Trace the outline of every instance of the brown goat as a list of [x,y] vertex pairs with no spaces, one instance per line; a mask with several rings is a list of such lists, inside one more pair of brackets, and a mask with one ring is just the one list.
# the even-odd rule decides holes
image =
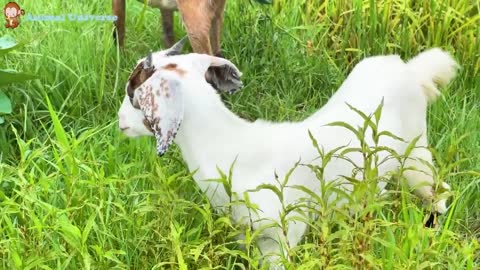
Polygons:
[[[175,42],[174,38],[173,25],[174,11],[178,9],[181,15],[184,24],[192,47],[194,52],[207,54],[221,56],[221,51],[220,42],[225,4],[225,0],[146,0],[147,5],[155,8],[159,8],[161,12],[164,43],[168,47],[172,46]],[[116,29],[116,37],[120,46],[124,46],[125,30],[125,0],[112,0],[113,14],[119,17],[115,23]],[[144,0],[137,0],[141,2],[145,2]]]
[[[223,57],[220,44],[225,4],[225,0],[138,0],[152,7],[159,8],[162,18],[162,25],[164,37],[164,42],[167,47],[171,47],[174,42],[174,31],[173,12],[178,9],[180,13],[187,32],[188,38],[192,47],[194,52],[201,53]],[[206,80],[216,89],[230,92],[238,89],[237,85],[227,84],[231,71],[227,67],[210,67],[205,76]],[[116,29],[116,36],[119,46],[123,48],[125,35],[125,0],[112,0],[112,6],[113,12],[118,18],[115,23]]]

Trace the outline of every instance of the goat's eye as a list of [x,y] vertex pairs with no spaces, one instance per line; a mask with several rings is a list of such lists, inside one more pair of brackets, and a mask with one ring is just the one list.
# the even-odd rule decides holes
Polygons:
[[127,92],[127,94],[131,102],[132,102],[134,95],[134,90],[130,87],[128,87]]
[[138,107],[138,104],[135,104],[134,101],[134,90],[130,89],[132,88],[130,86],[127,90],[127,94],[130,102],[133,107],[136,108]]
[[136,102],[135,103],[133,96],[130,96],[129,94],[129,100],[132,106],[137,109],[141,109],[140,108],[138,101]]
[[134,96],[134,92],[135,90],[130,83],[127,88],[127,94],[130,99],[130,101],[132,101]]

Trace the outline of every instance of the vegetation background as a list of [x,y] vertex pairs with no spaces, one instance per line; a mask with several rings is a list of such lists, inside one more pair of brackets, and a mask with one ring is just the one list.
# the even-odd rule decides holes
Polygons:
[[[261,256],[251,243],[255,237],[245,228],[235,227],[226,217],[215,214],[202,194],[197,190],[175,146],[164,158],[157,158],[152,138],[127,139],[118,132],[116,114],[124,94],[124,84],[137,59],[149,51],[162,49],[159,10],[147,8],[137,1],[128,1],[126,50],[119,53],[112,39],[113,25],[108,22],[23,22],[16,30],[1,28],[0,36],[7,34],[29,44],[0,60],[0,68],[11,68],[37,74],[39,79],[2,88],[14,103],[13,112],[0,127],[0,269],[258,269]],[[369,198],[367,204],[376,206],[355,219],[339,215],[339,209],[326,208],[301,245],[289,251],[291,269],[479,269],[480,207],[480,41],[480,2],[475,0],[402,1],[398,0],[367,1],[274,0],[274,5],[263,5],[245,0],[228,0],[223,37],[224,55],[235,63],[244,73],[245,88],[236,95],[224,97],[225,103],[237,114],[251,120],[259,118],[278,121],[301,120],[321,107],[336,90],[356,63],[366,56],[395,53],[406,59],[427,48],[438,46],[450,51],[462,66],[460,74],[431,108],[428,115],[429,136],[440,175],[454,190],[449,213],[441,218],[437,229],[423,228],[426,213],[407,192],[403,192],[394,200]],[[111,1],[38,1],[17,1],[28,14],[111,14]],[[238,249],[233,236],[247,231],[247,250]],[[184,35],[177,15],[176,33],[178,38]]]

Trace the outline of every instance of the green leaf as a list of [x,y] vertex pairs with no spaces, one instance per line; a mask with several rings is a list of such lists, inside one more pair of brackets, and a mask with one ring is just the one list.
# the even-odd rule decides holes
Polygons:
[[283,195],[279,188],[274,185],[270,184],[262,184],[258,186],[256,186],[258,187],[252,190],[247,190],[250,192],[257,192],[261,190],[270,190],[275,193],[281,202],[283,202]]
[[385,130],[386,131],[381,131],[378,135],[378,137],[385,136],[389,137],[402,142],[407,142],[402,138],[397,136],[390,132]]
[[4,118],[2,117],[0,117],[0,124],[3,124],[4,122]]
[[384,98],[382,98],[381,102],[377,108],[376,109],[374,113],[375,119],[377,123],[380,121],[381,116],[384,104]]
[[66,133],[59,119],[57,114],[54,110],[52,105],[48,97],[47,95],[46,99],[48,108],[53,124],[54,128],[54,132],[59,144],[61,145],[64,151],[66,151],[70,150],[70,146],[68,138]]
[[200,256],[204,249],[210,242],[209,242],[205,241],[207,242],[201,243],[195,248],[190,250],[190,254],[193,255],[194,262],[197,262]]
[[2,86],[6,85],[10,83],[21,82],[29,80],[35,79],[38,77],[32,74],[14,71],[15,70],[10,70],[0,69],[0,86]]
[[60,233],[65,241],[71,246],[75,249],[80,252],[81,251],[82,243],[81,238],[82,238],[80,229],[76,226],[71,223],[71,222],[65,215],[61,215],[58,220],[57,223],[59,227]]
[[411,140],[410,142],[407,146],[404,153],[405,157],[409,157],[412,152],[416,147],[417,142],[419,141],[422,136],[420,135]]
[[282,184],[282,186],[286,186],[291,175],[298,166],[300,164],[300,160],[298,161],[294,164],[294,165],[287,173]]
[[308,134],[311,141],[314,147],[317,151],[320,156],[322,156],[323,151],[321,150],[323,149],[320,149],[318,142],[313,135],[310,130],[308,130]]
[[19,269],[23,266],[22,260],[18,252],[16,252],[18,251],[14,249],[12,250],[11,251],[11,255],[14,262],[14,265]]
[[293,185],[289,187],[303,192],[310,196],[311,198],[315,200],[317,204],[321,205],[322,203],[322,199],[317,193],[302,185]]
[[364,138],[363,134],[352,126],[347,123],[338,121],[324,125],[327,126],[338,127],[342,127],[349,130],[350,131],[355,134],[355,135],[360,142],[364,142]]
[[[4,114],[8,114],[12,113],[12,106],[10,100],[5,94],[4,92],[0,91],[0,113]],[[3,123],[0,119],[0,124]]]
[[186,270],[188,269],[184,259],[181,247],[181,243],[180,241],[182,233],[184,229],[184,227],[177,225],[179,224],[171,223],[171,233],[173,249],[177,257],[177,261],[179,269],[182,270]]
[[95,222],[96,214],[97,216],[96,212],[93,212],[86,224],[81,235],[82,244],[85,245],[86,245],[88,238],[88,237],[93,226]]
[[354,107],[348,103],[345,104],[349,107],[349,108],[360,116],[361,116],[364,121],[368,126],[372,127],[372,129],[376,127],[373,122],[372,122],[370,117],[368,116],[362,111]]
[[219,179],[218,179],[221,184],[222,182],[223,188],[224,186],[225,191],[229,197],[230,199],[232,196],[231,190],[228,179],[225,173],[217,166],[216,167],[217,171],[219,174],[221,178]]
[[15,49],[24,45],[24,43],[20,42],[21,43],[17,43],[14,38],[8,35],[4,35],[6,36],[0,37],[0,56],[4,55],[10,51]]

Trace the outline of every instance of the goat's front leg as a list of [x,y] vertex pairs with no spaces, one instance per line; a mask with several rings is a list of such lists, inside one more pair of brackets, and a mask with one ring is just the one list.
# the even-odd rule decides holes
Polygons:
[[117,20],[114,23],[115,27],[114,38],[118,43],[120,47],[124,47],[125,27],[125,0],[112,0],[112,7],[113,15],[117,16]]
[[212,55],[212,50],[209,35],[214,13],[210,5],[211,0],[177,0],[177,5],[182,17],[192,47],[194,52]]
[[174,10],[162,8],[160,8],[161,18],[162,27],[165,46],[169,48],[175,43],[174,34],[174,20],[173,22],[174,14]]
[[219,57],[223,57],[221,49],[221,39],[223,20],[224,18],[225,0],[218,0],[213,3],[214,13],[215,13],[212,22],[212,26],[210,32],[210,38],[212,49],[212,51],[214,55]]

